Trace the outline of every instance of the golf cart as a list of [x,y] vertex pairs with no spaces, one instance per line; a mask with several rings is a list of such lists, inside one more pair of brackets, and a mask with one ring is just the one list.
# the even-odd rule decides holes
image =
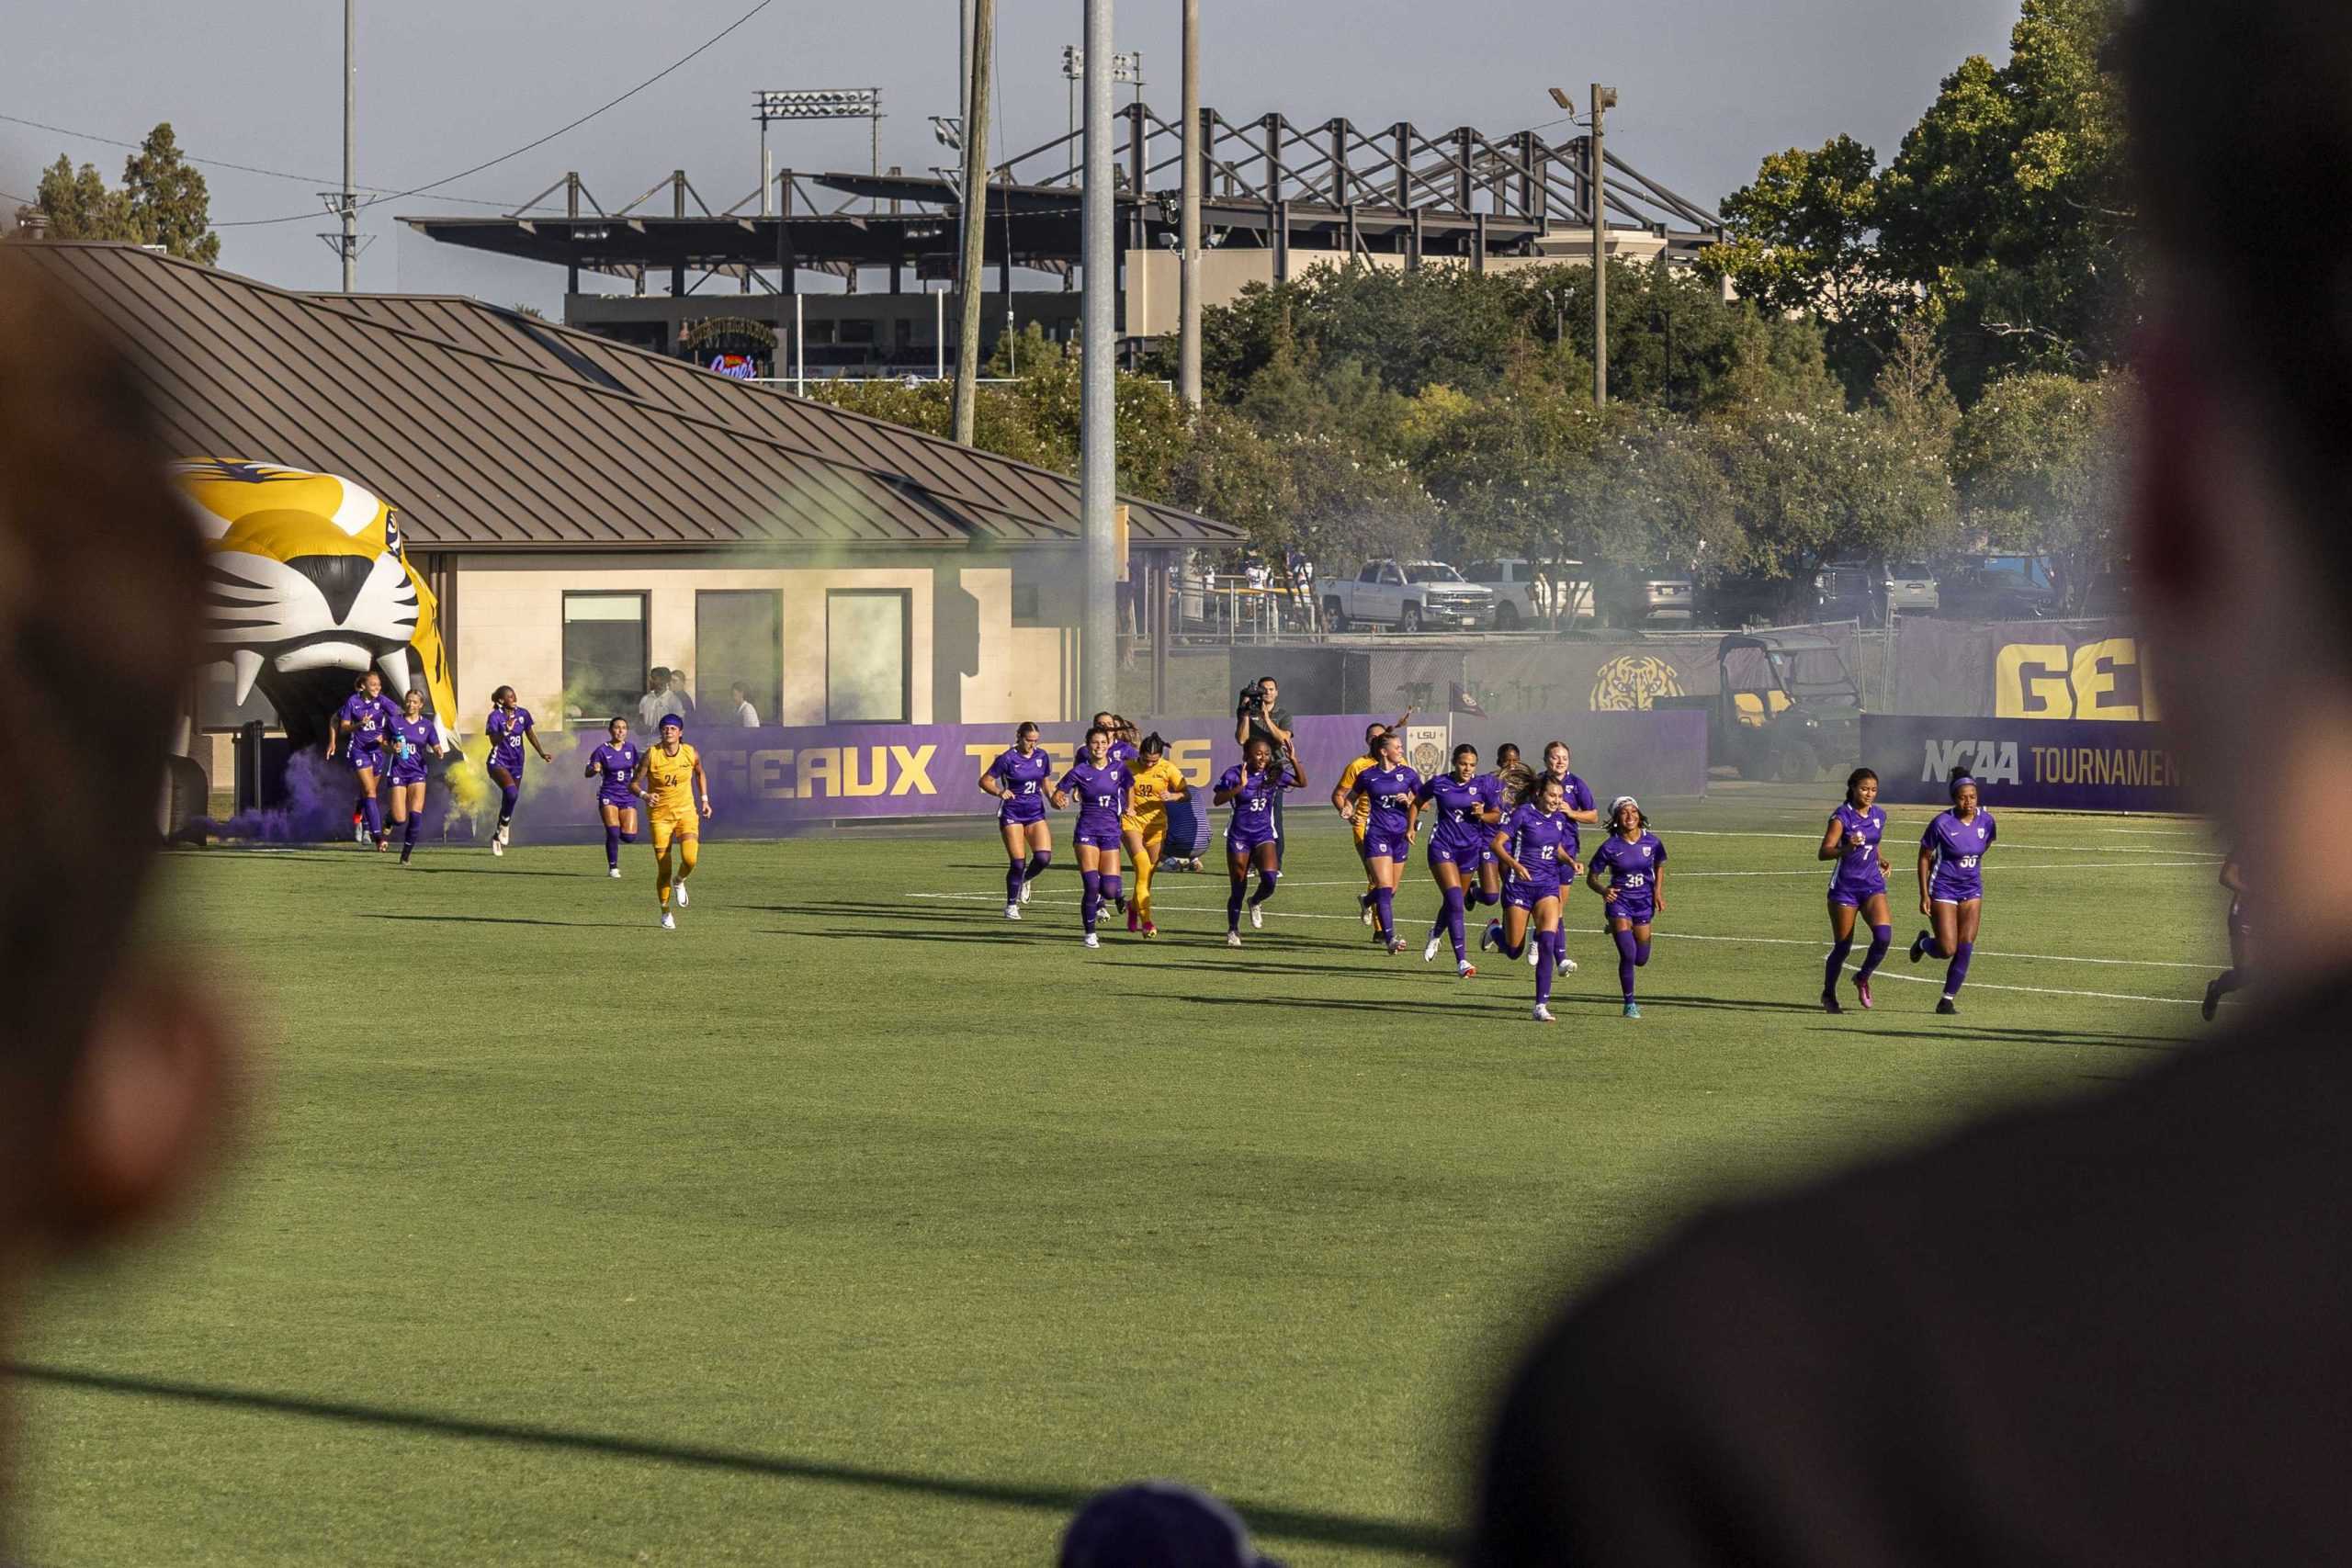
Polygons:
[[1853,673],[1836,642],[1807,633],[1756,633],[1725,635],[1718,645],[1718,691],[1714,696],[1660,700],[1659,706],[1705,706],[1710,714],[1710,766],[1729,766],[1744,778],[1810,783],[1825,766],[1850,763],[1860,753],[1860,692]]

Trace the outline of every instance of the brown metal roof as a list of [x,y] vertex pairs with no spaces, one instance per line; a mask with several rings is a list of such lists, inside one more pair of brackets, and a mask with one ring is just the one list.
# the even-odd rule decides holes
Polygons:
[[[604,548],[1057,543],[1079,538],[1078,486],[1066,478],[466,299],[302,295],[127,245],[57,243],[27,247],[34,259],[94,304],[141,355],[174,444],[186,454],[254,458],[359,477],[401,507],[406,534],[424,548]],[[1138,543],[1218,546],[1238,539],[1240,530],[1170,508],[1131,502],[1131,532]]]

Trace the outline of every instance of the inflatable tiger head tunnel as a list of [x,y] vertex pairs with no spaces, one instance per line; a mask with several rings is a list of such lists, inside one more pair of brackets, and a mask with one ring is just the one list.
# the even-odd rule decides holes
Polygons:
[[206,458],[178,462],[174,470],[207,542],[206,637],[216,659],[232,665],[240,705],[257,687],[273,706],[294,748],[323,745],[327,719],[369,667],[381,672],[387,694],[397,703],[414,686],[424,689],[428,708],[453,736],[459,721],[434,594],[407,558],[396,509],[352,479],[263,462]]

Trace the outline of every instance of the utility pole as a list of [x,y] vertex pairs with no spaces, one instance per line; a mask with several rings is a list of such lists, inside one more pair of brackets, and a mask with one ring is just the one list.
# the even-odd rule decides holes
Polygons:
[[962,130],[961,241],[957,282],[959,293],[959,351],[953,400],[953,435],[957,444],[971,446],[974,439],[983,290],[985,230],[989,199],[989,170],[986,153],[989,85],[993,43],[995,0],[971,0],[975,7],[966,96],[968,112]]
[[356,102],[355,0],[344,0],[344,77],[343,168],[339,204],[340,222],[341,288],[346,294],[356,292],[356,264],[358,250],[356,218],[354,152]]
[[1595,407],[1604,409],[1608,401],[1608,364],[1606,244],[1608,230],[1605,196],[1604,113],[1619,102],[1616,91],[1596,83],[1590,86],[1589,190],[1592,211],[1592,261],[1595,303]]
[[1120,280],[1114,254],[1113,46],[1113,0],[1084,0],[1085,105],[1082,187],[1083,274],[1081,389],[1081,514],[1085,579],[1080,672],[1083,712],[1116,708],[1117,648],[1115,581],[1115,385],[1114,301]]
[[1198,36],[1198,0],[1182,0],[1182,167],[1180,227],[1180,393],[1188,407],[1198,409],[1202,403],[1201,205],[1205,139],[1201,122]]

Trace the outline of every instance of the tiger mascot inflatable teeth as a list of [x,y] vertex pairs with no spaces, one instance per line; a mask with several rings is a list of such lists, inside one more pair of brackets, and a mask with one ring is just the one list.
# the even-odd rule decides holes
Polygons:
[[425,688],[428,708],[453,733],[458,720],[435,596],[406,558],[395,509],[351,479],[262,462],[205,458],[176,463],[174,472],[198,519],[207,543],[206,637],[233,669],[239,705],[258,686],[297,749],[324,745],[327,719],[368,668],[378,668],[396,703],[416,684]]

